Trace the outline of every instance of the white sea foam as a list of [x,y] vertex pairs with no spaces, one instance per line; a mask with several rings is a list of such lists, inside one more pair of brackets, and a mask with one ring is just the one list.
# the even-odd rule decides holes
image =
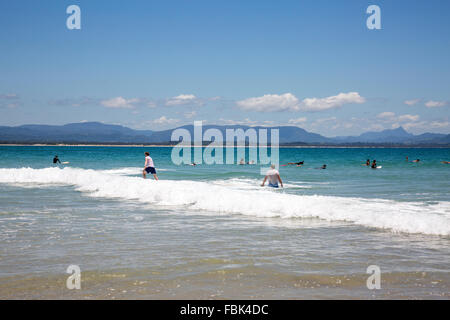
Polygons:
[[[127,167],[123,168],[113,169],[104,170],[100,170],[97,172],[99,172],[116,175],[127,176],[138,175],[142,175],[143,168],[141,167]],[[174,171],[171,169],[157,168],[157,171]]]
[[431,234],[450,236],[450,202],[441,202],[433,205],[417,202],[399,202],[390,200],[353,198],[326,196],[307,196],[288,194],[279,191],[275,192],[261,188],[242,190],[242,185],[234,187],[232,183],[223,185],[208,182],[163,180],[157,181],[135,177],[110,174],[101,171],[72,168],[52,168],[40,169],[23,168],[19,169],[0,169],[0,183],[28,186],[33,185],[40,186],[50,184],[72,185],[78,190],[94,197],[114,198],[137,201],[163,207],[181,207],[187,210],[199,210],[215,214],[238,214],[263,217],[298,218],[318,218],[330,221],[346,221],[368,227],[388,229],[398,232]]
[[[209,183],[220,186],[231,187],[235,189],[250,190],[260,190],[261,180],[252,179],[236,178],[220,180],[214,180]],[[305,184],[293,183],[284,183],[284,188],[304,189],[308,189],[312,187]]]

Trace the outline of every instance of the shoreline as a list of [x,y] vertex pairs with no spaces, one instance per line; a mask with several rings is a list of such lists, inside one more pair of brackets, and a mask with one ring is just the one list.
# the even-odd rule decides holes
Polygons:
[[[174,147],[178,146],[177,144],[173,145],[165,144],[101,144],[0,144],[0,146],[23,147],[166,147]],[[387,148],[397,149],[420,148],[450,149],[450,145],[438,146],[422,146],[418,145],[406,146],[402,145],[398,146],[390,146],[368,145],[355,146],[351,145],[279,145],[278,148],[341,148],[343,149],[352,148],[356,149],[361,148],[382,148],[389,149]],[[254,148],[258,146],[228,146],[224,145],[223,148]],[[190,147],[208,147],[208,145],[194,145]],[[189,147],[187,146],[179,146],[182,147]],[[270,148],[270,145],[266,146]]]

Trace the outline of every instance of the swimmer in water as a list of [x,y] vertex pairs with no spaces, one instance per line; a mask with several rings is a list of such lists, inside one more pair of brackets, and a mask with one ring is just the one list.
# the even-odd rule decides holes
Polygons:
[[288,165],[297,165],[298,167],[304,164],[304,161],[300,161],[302,162],[292,162],[286,164]]
[[54,155],[56,156],[53,158],[53,164],[57,164],[57,163],[61,164],[61,162],[58,157],[58,155]]
[[420,159],[416,159],[416,160],[411,161],[414,163],[420,162]]
[[450,164],[450,161],[443,161],[440,163],[445,164]]
[[317,169],[326,169],[327,167],[327,165],[325,164],[323,165],[321,166],[323,167],[314,168]]
[[377,165],[376,160],[373,160],[371,167],[373,169],[377,169]]
[[283,183],[278,171],[278,170],[275,169],[275,165],[272,164],[271,167],[272,168],[268,170],[264,179],[261,185],[262,187],[264,186],[266,181],[269,180],[269,184],[268,185],[269,187],[278,188],[278,182],[280,183],[281,187],[283,187]]

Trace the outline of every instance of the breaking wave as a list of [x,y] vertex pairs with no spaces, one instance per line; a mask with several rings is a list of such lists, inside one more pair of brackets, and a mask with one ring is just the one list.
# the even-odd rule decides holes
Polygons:
[[436,204],[428,204],[420,202],[401,202],[389,200],[340,197],[315,195],[315,196],[296,195],[260,188],[246,188],[250,181],[207,182],[180,180],[165,180],[155,181],[151,179],[145,180],[139,177],[126,175],[133,173],[128,169],[113,171],[105,171],[65,167],[64,169],[56,168],[34,169],[30,168],[10,169],[0,169],[0,183],[24,186],[70,185],[89,196],[137,201],[167,208],[168,206],[181,207],[186,210],[199,210],[219,214],[237,214],[262,217],[299,218],[317,218],[329,221],[345,221],[368,227],[387,229],[397,232],[430,234],[450,236],[450,202],[440,202]]

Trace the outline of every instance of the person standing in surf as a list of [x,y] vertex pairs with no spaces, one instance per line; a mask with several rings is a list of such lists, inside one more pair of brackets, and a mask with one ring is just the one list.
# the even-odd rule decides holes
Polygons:
[[272,168],[268,170],[264,179],[261,185],[262,186],[264,186],[268,178],[269,182],[268,187],[278,188],[278,182],[280,182],[281,186],[282,187],[283,187],[283,183],[279,174],[278,170],[275,169],[275,165],[272,164],[271,167]]
[[155,180],[158,180],[158,178],[156,174],[156,172],[153,161],[148,152],[145,152],[145,166],[143,172],[143,178],[146,179],[146,175],[147,173],[151,173],[154,177]]

